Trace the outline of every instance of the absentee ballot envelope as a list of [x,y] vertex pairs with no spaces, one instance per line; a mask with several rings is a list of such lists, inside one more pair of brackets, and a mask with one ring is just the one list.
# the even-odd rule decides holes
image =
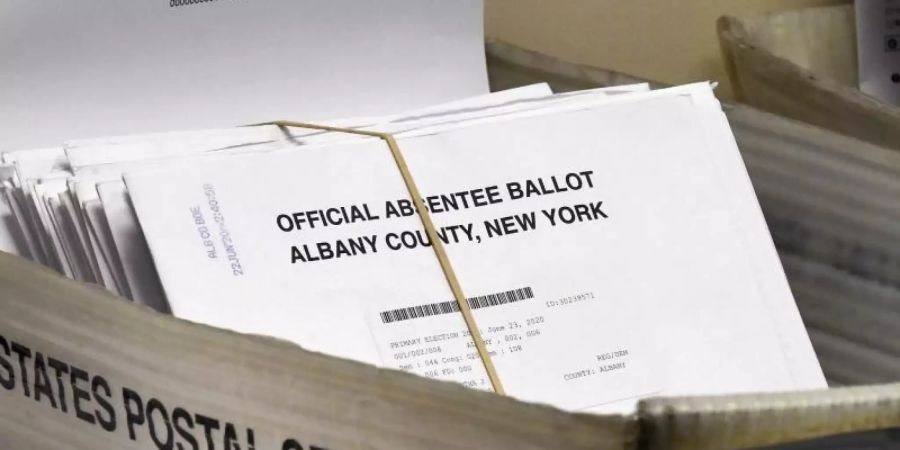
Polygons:
[[[254,153],[273,150],[287,144],[288,137],[293,143],[298,136],[287,136],[285,131],[273,125],[230,129],[164,133],[147,135],[109,137],[67,143],[65,151],[72,175],[69,193],[83,209],[85,223],[109,230],[109,235],[98,235],[98,245],[94,250],[114,250],[115,255],[98,255],[98,259],[112,260],[112,270],[121,267],[121,275],[111,270],[133,300],[163,311],[169,310],[159,287],[158,279],[137,222],[133,217],[121,175],[129,167],[154,167],[208,154],[218,157],[235,152]],[[405,113],[396,117],[344,119],[339,121],[361,124],[402,120],[406,125],[420,117],[466,114],[496,105],[514,104],[527,100],[551,97],[552,93],[546,84],[537,84],[455,101]],[[646,85],[635,85],[590,91],[596,95],[646,91]],[[90,204],[95,199],[102,201],[103,216],[90,214],[97,205]],[[313,130],[292,130],[321,135]]]
[[[641,396],[784,390],[821,387],[825,385],[728,126],[708,85],[702,84],[609,100],[562,105],[524,114],[459,123],[397,135],[398,142],[434,220],[508,394],[573,410],[606,411],[630,409]],[[382,141],[366,140],[260,155],[238,156],[175,168],[125,174],[125,181],[172,310],[177,317],[246,332],[278,336],[311,349],[480,388],[489,388],[483,368],[392,157]]]
[[[85,201],[96,197],[100,189],[96,182],[118,180],[127,167],[173,164],[205,154],[220,157],[235,153],[255,153],[275,150],[296,151],[301,140],[336,138],[331,134],[323,135],[322,131],[293,129],[283,130],[273,126],[261,126],[238,129],[179,132],[152,135],[113,137],[67,143],[66,154],[78,190],[70,192],[85,209],[85,222],[103,222],[102,218],[88,216]],[[168,310],[162,296],[157,277],[136,220],[132,218],[124,184],[113,183],[105,187],[107,195],[99,194],[110,232],[110,241],[101,243],[108,248],[117,250],[117,262],[121,262],[123,275],[134,300],[164,311]],[[576,95],[554,96],[546,84],[537,84],[461,100],[404,113],[393,117],[344,119],[333,120],[328,123],[342,123],[354,126],[382,122],[381,128],[416,129],[420,123],[432,125],[436,123],[458,121],[460,117],[497,115],[494,110],[503,110],[533,108],[535,103],[554,102]],[[578,96],[607,96],[649,91],[645,84],[582,91]],[[337,139],[359,139],[359,136],[343,135]],[[286,130],[290,133],[290,146],[286,141]]]

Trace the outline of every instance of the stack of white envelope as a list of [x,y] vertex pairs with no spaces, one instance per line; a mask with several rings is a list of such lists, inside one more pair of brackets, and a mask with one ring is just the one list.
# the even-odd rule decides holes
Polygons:
[[[708,83],[652,91],[641,85],[552,95],[546,85],[528,86],[391,116],[328,120],[324,124],[393,134],[423,197],[508,394],[521,399],[547,403],[572,411],[628,411],[644,396],[795,390],[826,386],[726,118]],[[314,350],[488,390],[487,376],[392,155],[381,139],[350,134],[264,125],[234,128],[71,141],[58,148],[3,153],[0,246],[51,267],[72,278],[101,285],[129,299],[185,319],[243,332],[277,336]]]

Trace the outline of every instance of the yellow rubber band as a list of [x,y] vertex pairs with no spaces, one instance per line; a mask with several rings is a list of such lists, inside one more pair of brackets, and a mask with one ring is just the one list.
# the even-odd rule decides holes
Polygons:
[[377,132],[288,121],[276,121],[259,125],[272,125],[284,128],[302,128],[360,135],[379,138],[386,142],[403,179],[409,194],[413,200],[424,228],[432,244],[433,249],[441,268],[457,302],[495,393],[505,396],[505,391],[494,366],[490,355],[458,280],[429,214],[423,204],[421,195],[396,141],[392,134]]

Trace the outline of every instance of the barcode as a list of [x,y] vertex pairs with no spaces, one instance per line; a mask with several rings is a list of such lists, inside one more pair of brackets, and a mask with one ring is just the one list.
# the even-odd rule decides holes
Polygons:
[[[381,312],[380,317],[384,324],[444,314],[460,313],[460,309],[457,300],[448,301],[402,308]],[[517,302],[534,298],[532,287],[524,287],[524,288],[470,298],[466,300],[471,310]]]

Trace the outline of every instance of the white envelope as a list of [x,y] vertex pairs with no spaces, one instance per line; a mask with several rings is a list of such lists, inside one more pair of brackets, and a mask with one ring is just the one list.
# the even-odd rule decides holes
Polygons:
[[[502,201],[432,216],[449,241],[447,249],[463,288],[477,306],[475,315],[493,353],[500,376],[511,395],[575,410],[607,411],[629,409],[640,396],[783,390],[822,387],[824,382],[728,126],[707,84],[610,99],[561,102],[554,106],[413,130],[397,138],[423,196],[475,191]],[[418,244],[422,228],[416,216],[387,218],[389,201],[397,210],[408,195],[384,142],[369,140],[308,146],[304,151],[235,156],[183,167],[125,174],[126,183],[174,315],[240,331],[279,336],[311,349],[485,388],[484,372],[465,340],[463,320],[452,308],[452,296],[431,250]],[[369,220],[307,229],[312,216],[344,217],[344,213]],[[515,182],[525,191],[529,179],[535,192],[560,190],[555,183],[570,190],[513,200]]]

